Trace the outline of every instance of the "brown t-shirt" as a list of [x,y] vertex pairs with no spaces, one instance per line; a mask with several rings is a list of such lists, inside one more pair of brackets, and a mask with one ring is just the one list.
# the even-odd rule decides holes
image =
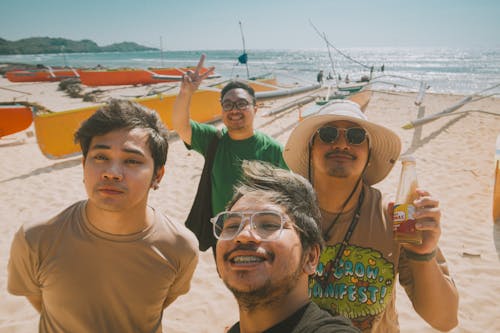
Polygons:
[[[337,269],[333,269],[333,262],[354,215],[355,209],[343,213],[330,232],[330,237],[326,242],[327,246],[322,252],[316,274],[310,278],[309,289],[310,296],[320,307],[334,314],[340,314],[352,320],[354,324],[364,332],[382,332],[386,333],[399,332],[399,326],[395,304],[395,284],[398,273],[400,283],[405,289],[411,300],[414,296],[410,292],[413,288],[413,281],[408,262],[399,244],[393,240],[392,222],[383,208],[382,196],[379,190],[364,185],[365,196],[361,209],[360,219],[344,251]],[[336,215],[322,211],[322,225],[324,230],[331,224]],[[447,277],[448,273],[442,253],[438,251],[437,260]]]
[[71,206],[49,221],[21,227],[14,237],[8,267],[8,291],[14,295],[41,296],[43,301],[39,327],[41,332],[160,332],[163,309],[180,295],[187,293],[190,287],[190,281],[198,261],[197,241],[193,234],[182,225],[174,223],[155,210],[155,222],[144,231],[130,235],[113,235],[100,231],[90,224],[86,217],[85,210],[86,201],[81,201]]

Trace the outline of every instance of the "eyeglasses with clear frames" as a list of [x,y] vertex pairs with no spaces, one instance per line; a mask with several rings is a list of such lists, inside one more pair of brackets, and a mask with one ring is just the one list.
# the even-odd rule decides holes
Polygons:
[[245,110],[252,104],[247,101],[248,100],[242,99],[240,99],[234,102],[228,100],[224,101],[221,102],[222,108],[225,112],[228,112],[236,108],[238,110],[243,111],[241,110]]
[[270,241],[279,239],[281,235],[286,219],[281,212],[273,211],[246,211],[244,212],[228,211],[221,212],[211,219],[214,235],[218,240],[233,240],[244,228],[245,222],[248,221],[252,233],[257,236],[263,241]]

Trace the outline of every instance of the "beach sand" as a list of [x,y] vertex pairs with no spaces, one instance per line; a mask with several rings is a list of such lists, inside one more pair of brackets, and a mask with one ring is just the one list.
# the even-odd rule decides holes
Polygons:
[[[402,137],[403,152],[408,151],[415,155],[420,186],[439,199],[442,212],[442,234],[440,244],[460,294],[459,326],[451,332],[499,332],[500,328],[498,313],[500,306],[500,223],[494,224],[492,220],[495,139],[500,132],[500,117],[480,112],[465,113],[441,118],[416,130],[405,130],[400,127],[417,116],[418,107],[414,105],[416,93],[397,93],[375,92],[366,110],[369,119],[393,129]],[[38,315],[25,298],[13,296],[6,292],[6,269],[11,241],[15,232],[23,223],[52,216],[74,202],[85,198],[80,157],[57,160],[49,160],[40,153],[32,127],[25,131],[0,140],[0,213],[2,224],[0,239],[0,332],[37,332]],[[232,295],[218,278],[211,251],[200,254],[200,261],[193,278],[190,292],[177,300],[165,311],[163,324],[165,332],[220,332],[238,319],[237,305]],[[151,192],[150,203],[175,221],[183,222],[189,211],[203,165],[203,158],[195,152],[189,152],[179,140],[174,138],[171,142],[165,176],[158,191]],[[29,84],[14,84],[0,77],[0,102],[13,100],[37,102],[55,111],[86,106],[80,99],[70,99],[57,90],[57,83]],[[289,98],[260,104],[261,110],[256,119],[257,128],[271,135],[284,144],[299,119],[298,109],[272,117],[263,117],[263,111],[271,110],[295,98]],[[414,311],[402,288],[398,286],[397,305],[402,332],[435,332]],[[423,103],[426,115],[437,113],[459,101],[463,96],[427,94]],[[500,113],[500,99],[487,98],[467,105],[460,110],[480,110]],[[400,167],[398,163],[387,179],[376,185],[385,194],[394,195],[399,178]]]

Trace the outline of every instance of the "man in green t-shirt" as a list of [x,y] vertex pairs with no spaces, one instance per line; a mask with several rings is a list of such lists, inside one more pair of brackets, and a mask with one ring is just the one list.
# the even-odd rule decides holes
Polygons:
[[[241,164],[243,160],[260,160],[269,162],[278,167],[287,168],[282,156],[282,146],[271,137],[254,129],[254,120],[257,109],[254,89],[247,84],[239,81],[232,81],[225,86],[221,92],[222,120],[225,126],[220,132],[220,137],[215,154],[211,175],[211,192],[212,216],[223,211],[233,194],[233,187],[241,178]],[[213,72],[214,68],[210,68],[204,74],[200,74],[200,70],[203,66],[206,55],[202,55],[195,71],[188,71],[183,77],[179,93],[174,103],[172,119],[174,129],[189,149],[200,152],[206,159],[208,148],[214,137],[218,135],[218,130],[215,126],[200,123],[190,120],[189,108],[192,96],[198,88],[201,82]]]

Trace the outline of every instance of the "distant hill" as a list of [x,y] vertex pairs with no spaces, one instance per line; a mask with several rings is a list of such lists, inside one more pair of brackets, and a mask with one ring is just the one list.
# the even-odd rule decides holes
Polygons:
[[77,41],[61,38],[37,37],[22,39],[15,41],[10,41],[0,38],[0,55],[23,54],[62,53],[60,52],[69,53],[102,52],[124,52],[135,51],[158,50],[160,49],[155,48],[146,47],[133,42],[122,42],[100,47],[93,41],[86,39]]

